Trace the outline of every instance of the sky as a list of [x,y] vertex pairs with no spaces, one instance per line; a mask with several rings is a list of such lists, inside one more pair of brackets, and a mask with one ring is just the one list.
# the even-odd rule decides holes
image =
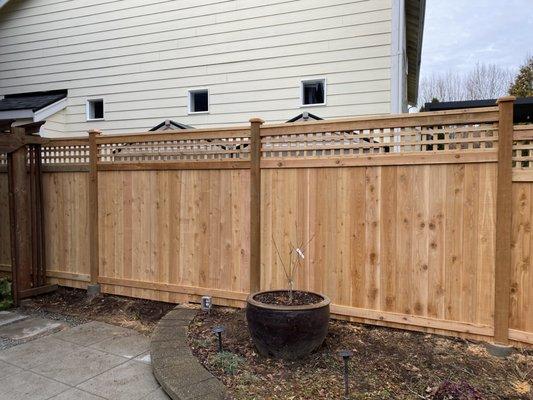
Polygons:
[[533,55],[533,0],[426,0],[426,14],[422,53],[421,76],[429,76],[440,71],[452,71],[461,73],[469,70],[478,62],[496,64],[517,71],[520,65],[524,63],[527,55]]

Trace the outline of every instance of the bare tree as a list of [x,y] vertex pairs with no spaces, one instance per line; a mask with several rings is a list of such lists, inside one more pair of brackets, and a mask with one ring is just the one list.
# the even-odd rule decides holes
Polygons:
[[473,100],[497,98],[506,94],[513,77],[511,71],[494,64],[483,64],[479,63],[471,70],[464,74],[461,74],[450,71],[432,75],[423,79],[420,84],[419,99],[421,105],[436,99],[439,101],[450,101]]
[[490,99],[499,97],[505,95],[513,78],[513,74],[507,69],[498,66],[494,64],[483,64],[477,63],[473,70],[468,73],[465,78],[465,100],[484,99]]

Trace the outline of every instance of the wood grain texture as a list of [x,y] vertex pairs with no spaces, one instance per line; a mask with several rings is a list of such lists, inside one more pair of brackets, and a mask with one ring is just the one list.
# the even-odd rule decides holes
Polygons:
[[90,274],[89,249],[89,236],[88,217],[89,211],[88,194],[89,174],[81,172],[66,172],[64,173],[43,173],[43,203],[44,223],[46,242],[46,262],[47,270],[57,271],[67,274]]
[[303,270],[297,272],[296,283],[298,288],[323,292],[342,310],[346,307],[411,315],[492,327],[494,256],[494,229],[495,163],[476,164],[308,169],[263,170],[263,209],[262,274],[263,290],[286,287],[283,270],[269,236],[273,236],[282,254],[288,255],[290,240],[295,244],[314,237],[307,250]]
[[510,313],[510,285],[511,263],[512,195],[512,160],[514,127],[513,122],[513,102],[516,98],[512,97],[498,99],[499,113],[498,169],[497,180],[496,245],[495,262],[495,306],[494,313],[495,343],[508,344],[508,337]]
[[[181,171],[117,171],[99,172],[99,201],[100,277],[108,280],[102,282],[109,286],[109,279],[153,283],[204,288],[206,293],[211,289],[221,289],[231,292],[246,293],[249,289],[249,202],[249,171],[243,170],[233,171],[185,170]],[[146,286],[136,288],[128,284],[120,294],[147,297]],[[161,292],[157,299],[170,301],[167,295]]]
[[510,328],[522,331],[533,332],[533,269],[531,260],[531,256],[533,248],[533,237],[531,233],[531,225],[533,221],[533,183],[513,183],[513,205],[512,238],[511,247],[512,251],[511,274],[510,323]]

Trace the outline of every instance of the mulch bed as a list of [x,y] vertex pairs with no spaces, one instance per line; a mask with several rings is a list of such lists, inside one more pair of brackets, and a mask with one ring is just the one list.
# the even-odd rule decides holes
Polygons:
[[[191,324],[189,330],[189,343],[194,353],[207,369],[224,382],[234,399],[239,400],[281,399],[286,400],[315,399],[343,399],[342,360],[339,355],[341,348],[354,351],[349,366],[351,386],[351,399],[428,399],[432,400],[533,399],[533,351],[520,350],[507,359],[500,359],[490,356],[482,345],[464,340],[331,320],[328,336],[323,346],[308,358],[297,362],[287,362],[265,358],[256,353],[247,330],[244,311],[224,308],[215,308],[210,315],[200,313]],[[223,335],[224,352],[217,353],[217,340],[211,328],[222,324],[226,330]]]
[[103,295],[89,301],[85,290],[60,287],[57,291],[30,299],[24,303],[24,309],[31,311],[38,311],[71,316],[83,320],[96,320],[122,326],[136,330],[142,333],[151,333],[161,318],[176,306],[174,304],[110,295]]

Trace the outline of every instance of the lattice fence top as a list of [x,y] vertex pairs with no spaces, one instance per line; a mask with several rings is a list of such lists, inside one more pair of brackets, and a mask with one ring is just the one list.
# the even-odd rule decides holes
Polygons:
[[[460,154],[470,154],[470,159],[475,160],[479,152],[486,155],[485,159],[495,159],[498,142],[498,107],[390,116],[361,117],[343,120],[319,121],[300,123],[262,125],[260,129],[261,143],[261,162],[264,167],[302,165],[324,165],[335,162],[339,165],[354,165],[365,160],[378,162],[397,159],[389,156],[448,154],[448,159],[461,158]],[[251,126],[245,127],[187,130],[173,132],[118,135],[95,135],[97,163],[105,169],[119,168],[164,168],[164,163],[173,163],[175,168],[187,164],[193,169],[204,166],[241,167],[250,160],[251,140]],[[89,164],[89,137],[69,139],[48,140],[42,146],[42,163],[46,166],[85,166]],[[514,168],[532,168],[531,144],[527,135],[515,141],[514,154]],[[0,155],[0,165],[6,165],[5,155]],[[205,162],[205,166],[193,163]]]
[[126,163],[144,163],[184,161],[243,160],[249,159],[250,147],[249,130],[227,131],[208,133],[199,132],[191,133],[157,134],[122,137],[98,137],[98,155],[99,163],[111,163],[115,164]]
[[514,127],[513,157],[513,168],[516,170],[527,170],[533,174],[533,123],[528,125],[518,125]]
[[63,140],[51,141],[49,144],[42,146],[42,161],[43,165],[72,165],[89,164],[89,144],[87,139],[82,139],[80,140],[69,140],[61,141]]
[[436,152],[440,153],[475,150],[495,149],[497,145],[498,135],[498,128],[497,123],[483,123],[479,124],[443,125],[412,127],[384,128],[343,130],[332,130],[309,133],[278,134],[263,136],[262,141],[262,156],[266,158],[302,157],[307,158],[313,158],[327,156],[351,156],[377,154]]
[[310,122],[291,125],[266,125],[261,129],[262,143],[262,157],[267,159],[345,157],[352,157],[377,155],[426,154],[430,152],[440,154],[490,151],[494,152],[497,147],[498,137],[498,109],[494,107],[481,109],[448,111],[448,112],[411,114],[403,116],[390,116],[359,118],[347,120]]

